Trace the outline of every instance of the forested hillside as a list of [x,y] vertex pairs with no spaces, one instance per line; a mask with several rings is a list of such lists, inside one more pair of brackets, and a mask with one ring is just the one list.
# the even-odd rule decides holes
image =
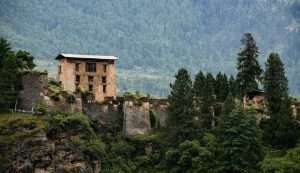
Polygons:
[[30,51],[39,60],[40,68],[46,68],[54,73],[54,57],[61,52],[100,54],[111,54],[119,57],[118,70],[119,90],[141,90],[156,95],[167,95],[169,89],[168,84],[172,79],[172,75],[180,67],[186,67],[193,74],[201,70],[215,73],[221,71],[228,73],[235,73],[237,53],[241,45],[240,40],[244,32],[251,32],[254,36],[260,51],[260,63],[264,64],[269,52],[274,51],[280,54],[286,66],[292,94],[298,94],[300,90],[300,23],[300,0],[230,0],[225,1],[217,0],[116,0],[61,0],[57,1],[51,0],[0,0],[0,37],[6,38],[17,49],[24,49]]

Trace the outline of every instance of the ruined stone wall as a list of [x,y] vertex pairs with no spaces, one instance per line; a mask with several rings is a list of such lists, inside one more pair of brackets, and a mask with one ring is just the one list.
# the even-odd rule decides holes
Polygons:
[[151,130],[150,117],[149,113],[150,109],[150,105],[148,101],[140,100],[136,101],[134,100],[129,100],[125,99],[123,105],[123,112],[124,116],[123,127],[123,132],[125,136],[131,136],[149,134]]
[[101,104],[96,102],[94,103],[84,103],[83,106],[83,112],[93,120],[97,120],[103,127],[107,127],[112,126],[112,123],[119,123],[121,122],[117,122],[118,116],[122,116],[122,111],[120,108],[120,103],[109,103]]
[[27,73],[22,77],[23,89],[20,94],[20,101],[19,108],[28,111],[32,111],[35,106],[41,102],[46,105],[47,112],[82,112],[88,116],[94,121],[98,121],[100,126],[104,128],[120,128],[123,132],[125,136],[130,136],[147,134],[151,133],[150,110],[155,117],[155,124],[153,128],[166,127],[167,111],[168,104],[166,99],[130,98],[126,98],[120,97],[116,99],[112,97],[107,97],[108,100],[101,103],[96,102],[88,103],[82,100],[81,95],[76,95],[75,102],[70,104],[66,99],[68,97],[61,93],[58,100],[51,99],[48,92],[48,77],[46,73]]
[[150,109],[154,115],[155,117],[156,122],[155,123],[157,128],[161,128],[166,127],[167,123],[166,124],[167,118],[168,112],[167,114],[168,103],[167,99],[151,99],[150,102]]
[[160,128],[166,126],[167,112],[168,103],[166,99],[158,99],[138,98],[140,99],[125,97],[118,97],[116,100],[112,99],[103,103],[83,103],[83,112],[92,119],[100,122],[100,126],[105,128],[122,127],[123,134],[128,137],[138,135],[143,135],[151,133],[150,110],[154,114],[156,123],[157,125],[153,126],[153,128]]
[[28,72],[23,74],[22,79],[22,86],[23,88],[19,95],[20,102],[18,106],[18,109],[20,109],[28,111],[32,111],[38,101],[42,99],[45,94],[47,94],[48,82],[48,77],[47,73],[33,72]]
[[47,106],[48,112],[62,112],[75,113],[79,113],[83,112],[82,107],[82,99],[80,97],[76,97],[74,103],[68,103],[66,99],[67,98],[62,97],[61,96],[59,101],[52,100],[50,97],[44,95],[43,100]]

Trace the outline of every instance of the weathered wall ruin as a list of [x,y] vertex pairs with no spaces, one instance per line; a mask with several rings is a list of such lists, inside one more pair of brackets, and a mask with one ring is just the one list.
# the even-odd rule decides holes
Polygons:
[[155,117],[155,127],[161,128],[166,127],[167,123],[166,124],[167,118],[167,113],[168,103],[167,99],[151,99],[150,102],[150,110],[153,114]]
[[48,96],[44,96],[43,99],[45,103],[47,106],[47,110],[50,112],[70,112],[68,113],[82,112],[82,99],[80,97],[76,97],[74,103],[68,103],[68,102],[65,97],[60,97],[60,100],[58,101],[53,100],[49,97]]
[[48,77],[47,73],[35,72],[28,72],[23,74],[22,79],[22,86],[23,88],[19,95],[20,101],[19,105],[18,103],[18,108],[28,111],[32,111],[33,109],[39,101],[40,100],[42,99],[45,94],[47,94],[48,82]]
[[143,100],[138,100],[137,104],[134,100],[126,99],[125,100],[123,104],[123,112],[124,116],[123,125],[123,132],[125,136],[133,136],[138,135],[149,134],[151,130],[150,117],[149,113],[150,111],[150,105],[149,101]]
[[154,99],[142,98],[136,99],[128,97],[119,97],[115,100],[111,100],[101,104],[97,103],[83,103],[83,112],[93,120],[100,121],[100,125],[105,128],[114,127],[122,127],[123,134],[126,136],[131,136],[147,134],[151,133],[150,111],[155,117],[155,123],[158,124],[152,127],[155,128],[166,127],[167,111],[167,99]]
[[59,96],[59,100],[54,100],[49,96],[51,91],[48,91],[48,78],[47,73],[25,73],[22,80],[23,88],[20,94],[20,98],[21,102],[18,108],[27,111],[34,111],[35,106],[41,102],[43,102],[48,112],[81,112],[87,115],[94,121],[98,121],[100,126],[104,128],[121,127],[122,130],[125,136],[131,136],[151,133],[150,111],[155,119],[155,125],[151,125],[154,128],[166,127],[167,109],[168,104],[166,99],[150,99],[146,97],[140,98],[125,97],[109,98],[103,103],[91,102],[87,102],[82,99],[81,95],[75,95],[75,103],[69,103],[63,93]]

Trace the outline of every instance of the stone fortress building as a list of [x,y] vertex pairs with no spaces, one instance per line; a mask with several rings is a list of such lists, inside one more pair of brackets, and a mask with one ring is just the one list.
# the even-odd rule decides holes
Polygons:
[[[121,127],[124,135],[128,137],[139,135],[150,134],[153,128],[163,128],[167,126],[168,108],[169,104],[167,98],[154,98],[143,96],[129,95],[117,96],[116,89],[117,89],[116,82],[115,61],[119,58],[112,56],[84,55],[67,54],[59,54],[56,58],[58,61],[58,72],[57,77],[59,81],[55,81],[53,85],[52,79],[48,80],[48,74],[45,72],[28,72],[23,74],[22,79],[23,90],[19,94],[20,103],[18,105],[18,110],[34,113],[39,113],[44,107],[46,112],[57,112],[83,113],[93,120],[99,122],[99,126],[108,129],[117,125]],[[256,90],[246,94],[243,100],[244,107],[254,108],[259,113],[257,117],[258,122],[265,117],[265,106],[264,91]],[[294,117],[300,122],[300,102],[294,101],[292,105]],[[93,93],[95,101],[90,102],[85,96],[85,91]],[[84,92],[73,92],[79,89]]]
[[61,83],[64,90],[73,92],[77,90],[86,91],[93,93],[95,101],[102,102],[107,97],[111,97],[115,98],[117,94],[116,91],[115,62],[118,58],[114,56],[85,55],[77,54],[70,54],[60,53],[56,58],[58,61],[58,69],[57,78]]

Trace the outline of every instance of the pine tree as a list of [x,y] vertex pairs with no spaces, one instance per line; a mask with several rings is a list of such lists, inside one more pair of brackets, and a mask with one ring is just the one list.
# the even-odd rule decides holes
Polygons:
[[243,96],[247,91],[255,89],[258,89],[258,82],[261,78],[262,70],[257,59],[258,59],[259,53],[258,48],[254,39],[251,34],[252,33],[245,33],[241,42],[242,43],[244,47],[243,47],[238,55],[238,59],[237,68],[238,71],[236,80],[238,84],[241,96]]
[[234,75],[231,75],[228,82],[229,92],[232,92],[230,93],[234,96],[238,96],[239,95],[239,91],[237,83],[234,77],[232,76]]
[[[206,78],[205,74],[201,71],[200,71],[196,74],[195,79],[195,80],[193,84],[193,100],[194,98],[193,106],[193,112],[194,116],[200,119],[202,113],[201,110],[201,106],[202,106],[205,89]],[[201,123],[197,123],[198,127],[201,127]]]
[[200,71],[196,74],[195,79],[193,86],[193,93],[195,97],[202,98],[204,94],[204,90],[206,78],[205,74],[201,71]]
[[226,74],[218,73],[216,77],[215,86],[215,91],[216,99],[221,102],[225,101],[226,98],[229,91],[228,79]]
[[229,83],[227,75],[224,73],[223,76],[222,80],[223,78],[223,89],[221,93],[222,93],[221,96],[221,101],[225,101],[230,91],[229,90]]
[[281,103],[281,107],[279,113],[278,120],[279,118],[279,125],[277,129],[275,129],[275,135],[274,140],[275,140],[274,144],[276,144],[274,146],[280,149],[281,148],[291,148],[296,146],[298,139],[299,136],[298,135],[297,122],[293,119],[292,114],[291,103],[290,99],[286,98]]
[[200,119],[201,123],[200,123],[202,128],[208,129],[212,128],[212,127],[214,123],[215,117],[214,105],[216,100],[215,95],[215,81],[214,76],[210,73],[208,73],[206,77],[205,85],[204,90],[203,97],[201,105],[201,117]]
[[14,105],[16,101],[18,92],[21,88],[21,73],[25,70],[32,70],[35,66],[34,62],[33,61],[34,57],[29,53],[25,51],[18,51],[16,54],[15,52],[11,50],[10,45],[5,39],[0,39],[0,109],[4,109],[13,108]]
[[214,90],[216,97],[217,100],[221,100],[222,91],[223,83],[223,76],[221,72],[219,72],[216,76],[215,82],[215,86]]
[[228,114],[224,114],[221,118],[220,123],[217,129],[217,136],[222,150],[218,162],[220,164],[218,167],[218,172],[243,173],[254,173],[259,172],[259,163],[263,157],[262,151],[262,147],[259,136],[259,131],[256,125],[256,120],[252,112],[245,112],[240,108]]
[[267,107],[270,114],[274,114],[279,112],[280,110],[281,103],[282,99],[288,97],[288,81],[286,77],[285,78],[285,73],[284,66],[280,59],[279,55],[276,53],[271,53],[267,61],[266,65],[266,69],[264,77],[264,87],[267,103]]
[[14,55],[15,54],[10,53],[3,59],[2,64],[3,65],[0,69],[0,109],[4,109],[13,108],[14,104],[16,101],[18,90],[19,73],[17,63],[17,61]]
[[264,86],[268,112],[270,119],[263,125],[264,133],[264,138],[268,143],[277,148],[287,148],[291,147],[295,145],[297,141],[297,134],[296,125],[292,117],[291,105],[288,94],[288,81],[285,74],[284,66],[278,54],[276,53],[271,53],[267,61],[266,66],[266,71],[264,77]]
[[235,107],[235,103],[233,95],[230,93],[229,93],[224,103],[223,109],[222,113],[224,114],[228,114],[232,112],[233,111]]
[[192,82],[189,74],[187,70],[185,69],[180,69],[176,75],[175,77],[175,81],[174,83],[170,85],[171,89],[170,95],[168,97],[169,104],[168,111],[169,113],[168,126],[173,137],[173,139],[178,139],[175,141],[180,142],[185,139],[192,134],[193,122],[193,109],[192,86]]
[[0,39],[0,68],[2,67],[2,63],[4,59],[7,55],[7,54],[11,53],[11,49],[10,45],[5,39],[1,38]]
[[211,105],[215,100],[215,80],[214,76],[210,73],[207,73],[206,78],[204,90],[203,96],[205,101],[210,103]]
[[20,50],[21,51],[17,51],[15,56],[16,56],[17,61],[18,65],[18,68],[22,70],[31,70],[36,66],[34,62],[33,63],[34,58],[29,52]]

